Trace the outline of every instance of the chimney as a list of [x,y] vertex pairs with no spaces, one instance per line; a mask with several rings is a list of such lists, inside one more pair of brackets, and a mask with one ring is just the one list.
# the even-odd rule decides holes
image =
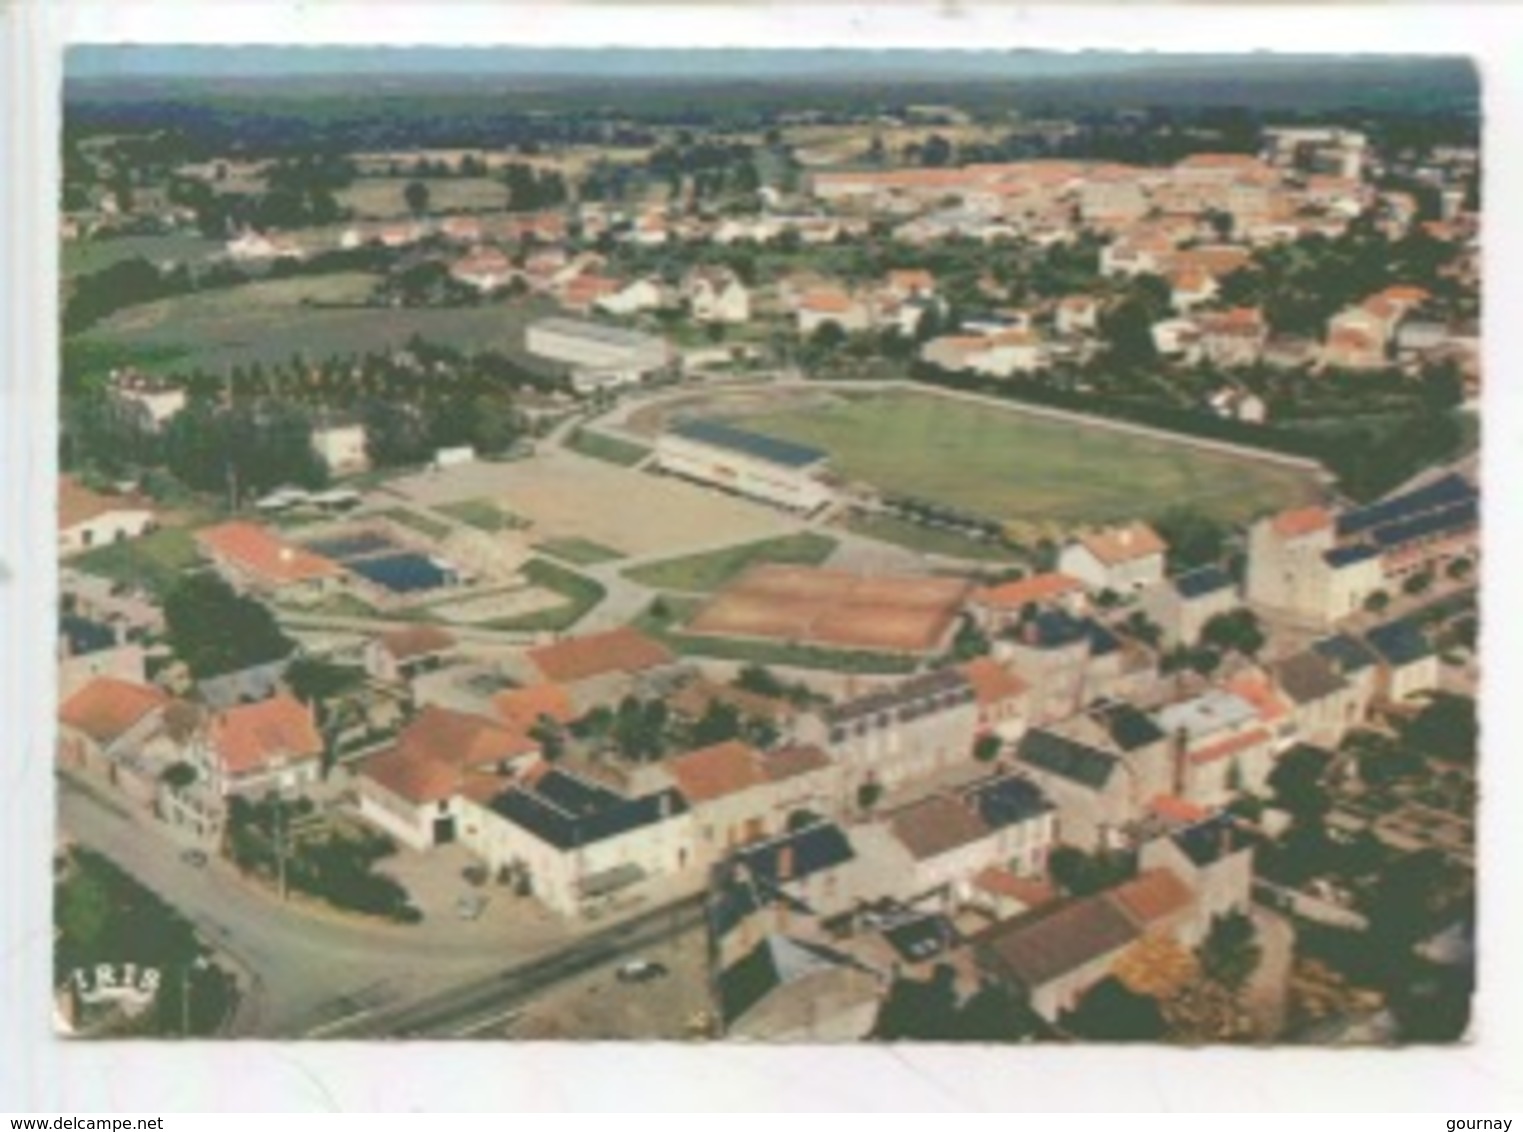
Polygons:
[[1173,792],[1177,797],[1185,798],[1188,775],[1187,768],[1188,734],[1184,728],[1180,728],[1175,731],[1172,742],[1173,748]]
[[777,861],[777,879],[781,884],[793,880],[794,864],[794,847],[790,844],[784,844],[779,850]]

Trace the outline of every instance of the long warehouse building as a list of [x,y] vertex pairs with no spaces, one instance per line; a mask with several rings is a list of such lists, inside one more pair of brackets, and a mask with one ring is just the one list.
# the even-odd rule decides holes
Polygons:
[[674,424],[657,440],[656,465],[665,471],[803,513],[812,513],[835,499],[834,488],[824,479],[828,453],[813,448],[753,433],[717,421],[695,420]]
[[672,364],[674,355],[667,341],[660,337],[597,323],[563,318],[548,318],[531,323],[526,332],[526,347],[532,355],[571,367],[573,387],[579,392],[589,392],[595,389],[634,384]]

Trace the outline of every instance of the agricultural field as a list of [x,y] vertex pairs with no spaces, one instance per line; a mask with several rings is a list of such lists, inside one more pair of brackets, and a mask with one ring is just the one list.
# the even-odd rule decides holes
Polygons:
[[177,233],[161,235],[121,236],[103,239],[83,239],[66,241],[61,244],[60,271],[64,280],[102,270],[119,262],[140,257],[158,265],[169,264],[196,264],[224,252],[223,242],[206,238],[196,233]]
[[518,530],[527,528],[530,524],[525,520],[504,510],[489,500],[476,499],[461,501],[436,507],[437,511],[483,531],[494,533],[506,530]]
[[538,545],[537,550],[574,565],[593,565],[620,560],[625,557],[621,552],[590,540],[572,537],[548,541]]
[[818,565],[828,559],[838,545],[834,539],[812,532],[797,534],[730,547],[721,550],[648,564],[625,572],[630,579],[653,588],[689,593],[703,593],[721,588],[758,563]]
[[113,353],[179,350],[179,356],[161,368],[171,373],[200,368],[219,373],[231,367],[286,362],[296,350],[309,359],[397,348],[416,335],[467,350],[496,349],[522,357],[525,324],[546,312],[544,304],[489,305],[471,308],[325,308],[306,305],[313,302],[358,302],[367,297],[376,279],[364,273],[347,272],[320,276],[285,278],[190,294],[122,310],[69,342],[69,348],[104,357]]
[[629,468],[640,463],[651,454],[649,448],[602,433],[577,427],[568,436],[565,443],[567,448],[580,454]]
[[[508,193],[503,182],[484,178],[449,178],[421,178],[429,193],[428,201],[430,214],[503,210],[508,202]],[[353,184],[335,194],[341,207],[352,210],[356,220],[395,219],[409,215],[404,190],[414,179],[406,177],[358,178]]]
[[1262,512],[1317,498],[1317,479],[1309,472],[1243,456],[1207,451],[1186,443],[1129,433],[1098,423],[1060,420],[927,393],[900,391],[836,399],[832,404],[746,414],[744,428],[828,450],[837,472],[883,491],[936,502],[1028,530],[1117,521],[1186,504],[1227,522],[1243,522]]
[[69,564],[89,573],[131,585],[141,586],[162,598],[185,573],[202,565],[190,526],[163,527],[144,537],[98,547],[70,560]]

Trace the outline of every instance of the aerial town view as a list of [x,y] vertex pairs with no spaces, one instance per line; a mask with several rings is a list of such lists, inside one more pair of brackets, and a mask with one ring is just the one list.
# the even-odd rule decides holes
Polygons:
[[68,53],[61,160],[54,1027],[72,1038],[1389,1045],[1458,1042],[1469,1032],[1475,968],[1480,412],[1480,97],[1476,71],[1461,58],[1063,55],[1028,52],[226,49],[113,46]]

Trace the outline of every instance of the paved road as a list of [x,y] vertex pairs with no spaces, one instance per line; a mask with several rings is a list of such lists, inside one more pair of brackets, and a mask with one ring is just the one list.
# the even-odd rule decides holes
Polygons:
[[361,1007],[347,1018],[337,1018],[294,1036],[348,1040],[380,1037],[465,1038],[510,1015],[519,1006],[555,984],[613,964],[664,943],[702,923],[702,893],[652,910],[611,926],[552,955],[506,969],[411,1004],[378,1008]]
[[229,865],[217,859],[201,870],[182,862],[179,847],[166,827],[86,793],[69,779],[59,778],[60,827],[69,838],[106,855],[186,915],[212,945],[227,952],[253,979],[231,1031],[237,1036],[269,1036],[301,1031],[315,1019],[359,1001],[375,1004],[414,1000],[501,969],[504,961],[540,956],[566,944],[571,934],[563,927],[538,929],[541,938],[504,938],[466,931],[460,922],[442,920],[409,927],[386,925],[283,904],[270,893],[239,880]]

